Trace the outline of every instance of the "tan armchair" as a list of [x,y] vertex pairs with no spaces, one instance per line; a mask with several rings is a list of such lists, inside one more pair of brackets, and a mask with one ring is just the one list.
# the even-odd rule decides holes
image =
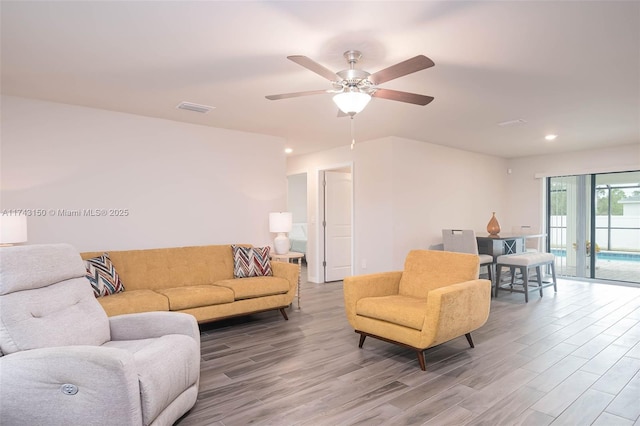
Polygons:
[[369,336],[416,350],[421,370],[426,370],[423,350],[465,335],[471,347],[475,347],[470,333],[483,325],[488,318],[491,298],[491,284],[489,280],[479,279],[479,259],[477,255],[441,251],[413,250],[408,254],[403,271],[381,273],[348,277],[344,281],[344,294],[347,319],[360,336],[359,347],[363,345],[365,338]]

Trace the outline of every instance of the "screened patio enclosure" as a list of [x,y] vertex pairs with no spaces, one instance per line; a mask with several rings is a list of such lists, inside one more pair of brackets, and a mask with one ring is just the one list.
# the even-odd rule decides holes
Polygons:
[[640,171],[609,173],[555,177],[547,178],[547,220],[548,250],[556,255],[556,270],[560,276],[579,277],[640,283]]

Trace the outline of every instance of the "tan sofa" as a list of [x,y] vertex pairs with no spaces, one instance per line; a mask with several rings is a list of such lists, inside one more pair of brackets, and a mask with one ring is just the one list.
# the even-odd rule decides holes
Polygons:
[[[284,309],[291,304],[296,293],[299,273],[297,265],[271,261],[273,276],[242,278],[234,278],[234,260],[231,245],[202,246],[122,251],[107,251],[112,262],[125,288],[124,292],[97,298],[108,316],[151,311],[177,311],[193,315],[200,324],[231,317],[278,309],[284,318],[288,319]],[[82,259],[100,256],[105,252],[81,252]]]

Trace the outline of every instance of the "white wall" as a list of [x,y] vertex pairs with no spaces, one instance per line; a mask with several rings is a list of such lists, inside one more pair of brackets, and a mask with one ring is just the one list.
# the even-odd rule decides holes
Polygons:
[[[287,165],[287,174],[308,172],[309,212],[317,212],[317,197],[319,193],[317,171],[353,161],[355,212],[354,234],[355,242],[355,274],[401,269],[407,252],[414,248],[426,248],[441,242],[441,228],[467,228],[483,232],[494,210],[504,232],[510,232],[512,227],[521,225],[542,226],[545,209],[544,176],[563,175],[582,173],[640,170],[640,144],[596,150],[512,159],[507,159],[473,153],[398,137],[358,143],[352,152],[347,146],[314,154],[289,158]],[[315,249],[321,234],[314,213],[310,213],[308,250],[315,255],[309,257],[309,280],[316,281],[319,276],[317,263],[320,258]]]
[[[398,138],[385,138],[357,144],[353,152],[347,146],[315,154],[289,158],[287,168],[290,174],[308,171],[309,211],[316,211],[317,205],[311,194],[319,193],[317,171],[353,161],[355,213],[354,228],[355,274],[401,269],[409,249],[424,248],[441,242],[441,229],[449,227],[484,230],[492,211],[505,212],[505,197],[501,195],[506,191],[506,160],[426,143]],[[320,234],[320,228],[310,220],[308,250],[315,247]],[[314,280],[319,276],[312,257],[309,261],[309,279]]]
[[271,244],[272,236],[268,231],[268,212],[286,209],[286,172],[283,139],[82,107],[2,96],[1,159],[1,209],[41,209],[57,211],[61,209],[129,209],[127,217],[63,217],[52,215],[28,218],[29,243],[69,242],[81,251],[131,249],[207,244],[246,243],[257,245]]
[[507,180],[507,167],[504,159],[412,140],[393,138],[392,142],[393,150],[393,180],[394,238],[393,264],[396,268],[401,267],[409,250],[416,248],[425,248],[442,242],[442,229],[472,229],[479,233],[486,233],[486,227],[494,211],[500,223],[508,217],[510,209],[506,202]]
[[2,96],[1,159],[0,164],[1,190],[0,209],[129,209],[128,217],[29,217],[29,243],[70,242],[80,250],[108,250],[240,242],[262,245],[270,244],[273,236],[268,232],[268,212],[286,209],[286,175],[307,173],[307,209],[309,224],[309,280],[318,280],[318,171],[353,165],[355,197],[355,273],[364,273],[399,269],[409,248],[426,248],[441,241],[441,228],[454,227],[484,230],[493,210],[505,231],[522,224],[541,225],[543,214],[543,176],[634,170],[640,169],[640,144],[605,149],[507,160],[396,137],[358,143],[353,151],[346,146],[310,155],[290,158],[285,167],[283,139],[80,107]]

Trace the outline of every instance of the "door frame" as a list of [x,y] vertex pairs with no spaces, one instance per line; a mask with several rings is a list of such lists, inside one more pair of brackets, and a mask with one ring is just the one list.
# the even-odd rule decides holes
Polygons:
[[352,228],[351,237],[351,274],[354,275],[355,249],[354,237],[355,231],[355,178],[353,161],[341,163],[317,169],[316,175],[318,184],[317,187],[317,206],[316,217],[322,219],[318,221],[318,236],[316,244],[316,260],[318,267],[319,283],[326,283],[325,256],[325,227],[323,226],[325,205],[324,194],[324,171],[343,171],[351,173],[351,224]]

